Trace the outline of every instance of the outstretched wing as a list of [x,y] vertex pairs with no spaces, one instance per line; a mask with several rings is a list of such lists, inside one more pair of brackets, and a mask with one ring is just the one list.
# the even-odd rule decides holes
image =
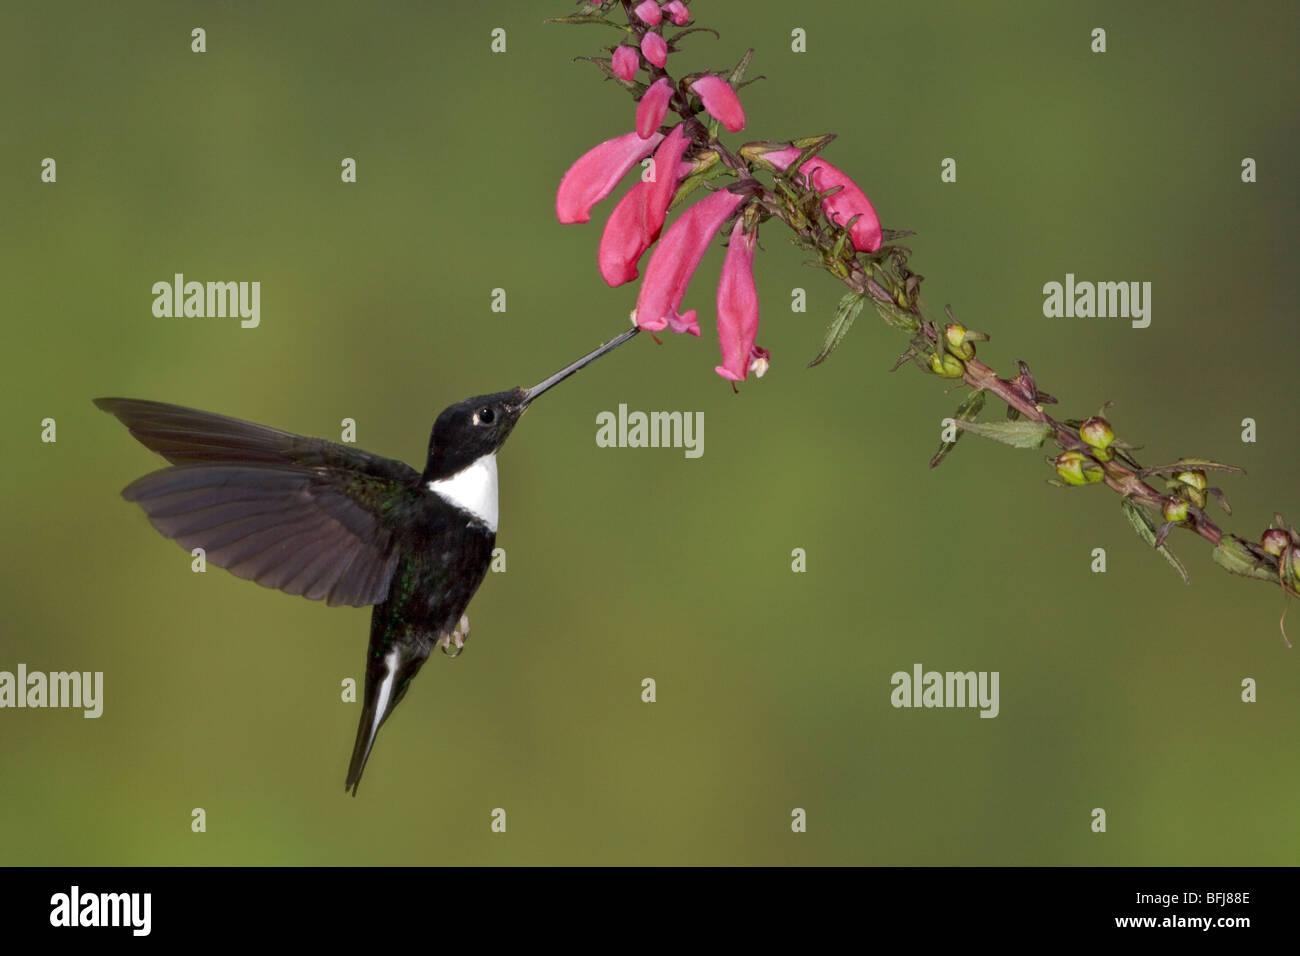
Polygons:
[[418,473],[406,464],[315,438],[310,438],[224,416],[163,403],[134,399],[100,398],[94,404],[119,418],[142,444],[166,458],[173,466],[142,477],[123,490],[123,497],[140,505],[155,528],[187,549],[203,547],[208,562],[261,585],[337,605],[367,606],[384,601],[397,559],[393,524],[386,516],[395,499],[418,484]]

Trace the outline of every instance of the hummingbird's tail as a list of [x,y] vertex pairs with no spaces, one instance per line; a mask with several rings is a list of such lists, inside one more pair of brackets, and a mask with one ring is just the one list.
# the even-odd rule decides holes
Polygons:
[[429,655],[432,644],[413,635],[403,635],[393,639],[380,606],[372,617],[372,634],[368,649],[363,707],[345,786],[355,797],[359,782],[380,728],[404,695],[411,681]]

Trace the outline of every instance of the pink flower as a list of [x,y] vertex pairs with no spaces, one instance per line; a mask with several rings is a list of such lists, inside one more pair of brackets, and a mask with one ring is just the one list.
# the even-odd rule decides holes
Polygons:
[[[860,251],[875,252],[883,242],[879,219],[869,200],[854,181],[837,168],[818,157],[813,157],[803,164],[799,171],[813,189],[823,192],[837,186],[843,187],[837,192],[821,201],[829,219],[844,227],[855,215],[859,217],[850,230],[854,247]],[[797,147],[792,146],[785,149],[767,152],[760,158],[784,171],[803,152]]]
[[745,126],[746,118],[738,97],[735,92],[727,82],[715,76],[707,75],[696,80],[691,87],[701,98],[705,109],[725,126],[730,132],[737,132]]
[[636,49],[632,47],[623,45],[614,51],[611,62],[612,71],[617,77],[626,82],[631,82],[640,64],[640,58]]
[[638,277],[637,263],[646,250],[659,238],[669,205],[681,178],[693,170],[692,164],[680,161],[688,142],[680,124],[663,140],[654,156],[655,179],[649,182],[640,181],[620,200],[606,223],[598,249],[597,259],[599,271],[608,285],[615,287]]
[[662,13],[667,14],[675,25],[682,25],[688,21],[689,17],[689,11],[685,4],[678,0],[673,0],[662,7]]
[[663,37],[659,34],[654,32],[647,32],[643,37],[640,45],[641,51],[647,60],[655,66],[661,68],[665,66],[668,53],[667,44]]
[[646,208],[650,182],[637,182],[615,206],[606,222],[597,253],[598,270],[609,286],[616,287],[639,277],[637,263],[651,243],[646,230],[647,219]]
[[668,79],[663,77],[653,83],[642,97],[637,107],[636,120],[637,134],[644,138],[648,138],[656,131],[662,123],[672,96],[673,89]]
[[677,313],[691,278],[713,237],[726,219],[743,200],[741,196],[721,189],[686,210],[669,228],[653,252],[640,290],[634,315],[637,325],[644,330],[657,331],[669,326],[676,333],[686,332],[698,336],[700,332],[695,310],[683,314]]
[[656,26],[661,22],[662,16],[659,5],[653,0],[645,0],[634,8],[634,12],[642,21],[651,26]]
[[560,223],[580,223],[589,221],[591,207],[609,194],[630,168],[652,152],[664,138],[657,132],[647,139],[633,131],[602,143],[590,150],[576,161],[564,175],[557,191],[556,212]]
[[717,327],[723,363],[715,368],[717,374],[734,382],[744,381],[749,371],[754,370],[760,377],[767,369],[769,353],[755,345],[759,321],[759,305],[753,274],[753,264],[757,235],[756,231],[745,234],[743,217],[739,217],[732,230],[717,292]]

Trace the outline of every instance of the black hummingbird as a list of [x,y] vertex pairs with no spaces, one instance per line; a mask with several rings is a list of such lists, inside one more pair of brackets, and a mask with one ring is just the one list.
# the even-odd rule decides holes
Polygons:
[[557,383],[636,335],[634,327],[534,386],[468,398],[445,409],[433,424],[424,471],[365,451],[216,414],[148,400],[100,398],[94,404],[119,418],[140,442],[172,464],[130,483],[121,496],[140,505],[157,531],[188,549],[204,548],[207,561],[261,585],[335,605],[374,606],[366,665],[364,703],[345,786],[354,794],[378,732],[435,646],[458,654],[469,633],[466,608],[490,566],[498,522],[497,453],[530,403]]

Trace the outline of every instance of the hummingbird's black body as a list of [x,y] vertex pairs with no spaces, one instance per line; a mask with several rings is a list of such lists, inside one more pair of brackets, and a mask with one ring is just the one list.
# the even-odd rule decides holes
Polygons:
[[361,450],[228,417],[158,402],[115,398],[96,399],[97,406],[119,418],[143,444],[173,465],[145,476],[124,488],[123,497],[142,506],[155,528],[187,549],[204,548],[208,562],[259,584],[336,605],[374,606],[366,665],[364,702],[346,785],[354,793],[379,730],[435,646],[459,652],[469,632],[465,610],[489,568],[497,531],[496,454],[533,398],[636,333],[632,329],[533,388],[477,396],[447,408],[434,423],[425,471]]

